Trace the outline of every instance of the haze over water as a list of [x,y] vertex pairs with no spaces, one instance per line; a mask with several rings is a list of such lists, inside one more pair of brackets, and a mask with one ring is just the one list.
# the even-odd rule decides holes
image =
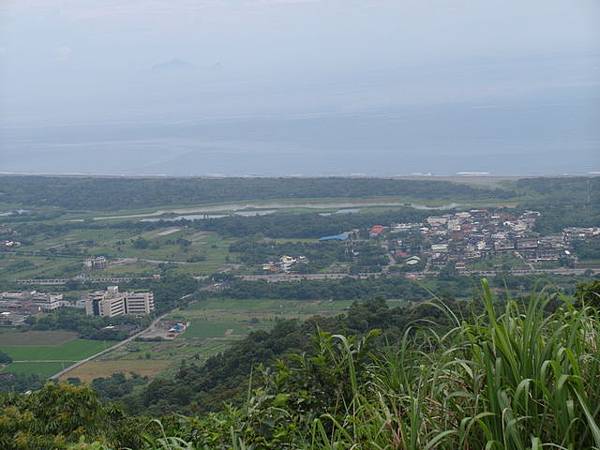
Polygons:
[[23,173],[73,173],[135,175],[408,175],[416,172],[449,175],[459,172],[489,172],[496,175],[585,174],[600,170],[600,4],[593,0],[502,1],[280,0],[163,0],[122,2],[114,0],[7,0],[0,5],[0,171]]

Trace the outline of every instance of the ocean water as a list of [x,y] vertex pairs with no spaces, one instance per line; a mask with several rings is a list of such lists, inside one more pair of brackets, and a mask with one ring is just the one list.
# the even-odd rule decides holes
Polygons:
[[0,172],[25,173],[199,176],[288,176],[359,175],[390,176],[429,173],[436,175],[452,175],[462,172],[484,172],[494,175],[537,175],[584,174],[600,170],[600,102],[578,98],[544,103],[514,103],[491,105],[448,105],[363,112],[354,114],[331,114],[296,117],[254,117],[223,120],[201,119],[197,120],[99,124],[75,124],[51,127],[0,127]]

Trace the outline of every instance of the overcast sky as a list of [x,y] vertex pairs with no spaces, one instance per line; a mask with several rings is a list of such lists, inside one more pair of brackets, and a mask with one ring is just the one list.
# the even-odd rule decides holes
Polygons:
[[[344,174],[362,172],[375,175],[404,174],[415,171],[452,172],[464,169],[516,174],[600,171],[600,2],[596,0],[410,0],[2,0],[0,10],[0,171],[180,174]],[[521,155],[527,160],[519,167],[505,164],[507,158]],[[439,167],[430,161],[432,156],[446,162]],[[549,159],[532,166],[545,153]],[[369,151],[379,164],[363,156]]]

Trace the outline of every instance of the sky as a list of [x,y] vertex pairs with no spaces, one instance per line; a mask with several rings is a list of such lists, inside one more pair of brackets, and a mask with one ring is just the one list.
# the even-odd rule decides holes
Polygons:
[[592,0],[132,0],[3,0],[0,4],[0,172],[138,175],[357,175],[392,176],[419,173],[450,175],[460,172],[488,172],[494,175],[531,175],[584,174],[600,171],[600,1]]

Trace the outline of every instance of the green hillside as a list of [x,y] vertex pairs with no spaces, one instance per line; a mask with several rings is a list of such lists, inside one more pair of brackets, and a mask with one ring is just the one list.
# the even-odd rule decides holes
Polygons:
[[[115,404],[103,404],[90,388],[51,384],[29,395],[5,395],[0,401],[0,446],[7,449],[26,448],[284,449],[537,449],[548,448],[577,449],[600,448],[600,369],[599,282],[580,287],[575,299],[552,293],[549,287],[523,298],[499,302],[483,280],[481,297],[470,302],[443,303],[439,300],[413,307],[391,308],[376,300],[353,306],[347,315],[327,320],[313,319],[305,323],[284,322],[270,333],[259,331],[199,368],[183,366],[172,382],[143,391],[137,401],[152,403],[152,394],[161,391],[157,402],[169,397],[185,406],[188,415],[165,413],[158,420],[147,417],[148,409],[134,416]],[[193,412],[206,398],[212,386],[214,412]],[[189,395],[196,394],[196,406],[189,404]],[[333,334],[325,329],[344,330],[343,334]]]

